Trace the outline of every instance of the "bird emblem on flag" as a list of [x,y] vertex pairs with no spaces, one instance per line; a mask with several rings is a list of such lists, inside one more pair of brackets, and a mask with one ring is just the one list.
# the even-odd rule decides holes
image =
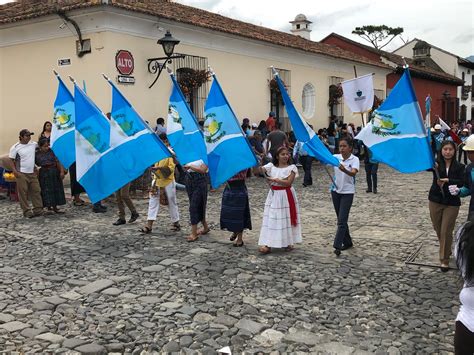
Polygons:
[[58,108],[54,111],[53,122],[58,130],[64,130],[70,128],[74,126],[74,122],[71,119],[71,114],[68,114],[65,109],[60,108]]
[[204,125],[204,135],[207,143],[215,143],[220,140],[224,135],[225,137],[226,132],[222,130],[222,123],[215,119],[216,115],[212,113],[207,115],[206,114],[206,119]]
[[169,105],[169,113],[171,116],[174,122],[178,124],[182,124],[181,122],[182,120],[177,109],[175,105]]
[[400,123],[393,123],[391,115],[385,114],[376,111],[375,110],[371,121],[372,125],[372,133],[382,136],[394,135],[398,135],[402,132],[395,130]]

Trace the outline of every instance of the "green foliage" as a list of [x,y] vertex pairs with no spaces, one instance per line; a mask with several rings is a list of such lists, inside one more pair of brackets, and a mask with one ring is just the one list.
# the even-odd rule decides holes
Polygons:
[[367,26],[357,27],[352,31],[352,34],[355,34],[372,44],[375,49],[380,50],[386,46],[396,37],[402,34],[404,30],[402,27],[397,27],[393,28],[385,25],[365,25]]

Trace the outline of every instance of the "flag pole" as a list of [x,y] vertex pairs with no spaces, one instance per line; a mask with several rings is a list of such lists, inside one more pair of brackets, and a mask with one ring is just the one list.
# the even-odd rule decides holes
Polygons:
[[[361,116],[362,125],[364,128],[366,124],[364,118],[362,111],[360,114]],[[357,70],[355,65],[353,66],[355,78],[357,78]]]

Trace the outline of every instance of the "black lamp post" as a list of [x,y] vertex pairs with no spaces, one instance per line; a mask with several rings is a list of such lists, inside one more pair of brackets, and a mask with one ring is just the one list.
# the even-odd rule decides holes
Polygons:
[[176,55],[173,56],[174,48],[180,41],[172,36],[169,29],[164,36],[156,42],[161,45],[166,56],[167,57],[151,58],[148,59],[148,71],[152,74],[157,74],[153,82],[149,87],[150,88],[155,84],[159,77],[162,71],[165,67],[167,63],[171,63],[171,59],[182,58],[186,57],[182,54]]

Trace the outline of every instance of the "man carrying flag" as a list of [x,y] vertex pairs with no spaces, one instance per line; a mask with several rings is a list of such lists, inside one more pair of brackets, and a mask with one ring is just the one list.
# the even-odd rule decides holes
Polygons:
[[461,144],[462,142],[461,138],[460,138],[454,130],[444,121],[438,116],[439,123],[441,127],[441,130],[447,132],[453,141],[457,144]]

